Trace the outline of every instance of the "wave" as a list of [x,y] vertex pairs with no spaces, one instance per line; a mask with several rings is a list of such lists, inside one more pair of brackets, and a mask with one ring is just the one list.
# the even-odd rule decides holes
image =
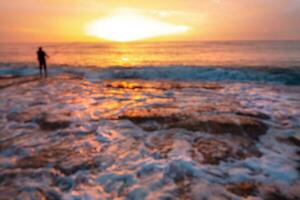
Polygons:
[[148,67],[140,68],[118,69],[113,69],[105,70],[101,73],[102,78],[125,79],[168,80],[198,81],[196,80],[205,81],[223,81],[246,82],[269,83],[275,83],[287,85],[300,85],[300,69],[294,68],[274,68],[262,69],[254,68],[256,69],[242,68],[225,68],[203,67],[183,67]]
[[[60,73],[68,73],[86,77],[92,80],[123,79],[132,79],[155,80],[201,81],[215,81],[238,82],[249,82],[269,84],[296,85],[300,85],[300,68],[298,67],[281,68],[263,67],[236,67],[232,68],[226,67],[213,67],[191,66],[166,66],[154,67],[150,66],[140,67],[109,67],[105,68],[89,67],[85,68],[81,67],[74,67],[63,65],[58,66],[53,66],[49,69],[49,73],[53,75]],[[0,77],[4,77],[25,76],[38,74],[38,70],[30,65],[25,65],[16,67],[16,65],[7,65],[4,67],[0,67]]]

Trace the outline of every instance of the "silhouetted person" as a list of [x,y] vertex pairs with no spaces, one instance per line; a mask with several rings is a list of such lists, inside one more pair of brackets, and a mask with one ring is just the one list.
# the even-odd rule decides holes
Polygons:
[[45,77],[47,77],[47,68],[46,57],[48,58],[49,56],[45,53],[47,52],[43,51],[42,47],[39,47],[38,51],[37,52],[37,56],[39,63],[40,74],[42,77],[42,71],[44,68]]

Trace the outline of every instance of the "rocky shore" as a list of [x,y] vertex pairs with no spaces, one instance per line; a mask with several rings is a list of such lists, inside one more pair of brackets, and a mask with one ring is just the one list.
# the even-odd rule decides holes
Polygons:
[[299,151],[300,141],[300,120],[299,87],[275,86],[244,83],[154,81],[118,79],[92,82],[82,77],[66,74],[61,74],[45,79],[33,76],[23,77],[1,77],[0,85],[0,199],[165,199],[300,199]]

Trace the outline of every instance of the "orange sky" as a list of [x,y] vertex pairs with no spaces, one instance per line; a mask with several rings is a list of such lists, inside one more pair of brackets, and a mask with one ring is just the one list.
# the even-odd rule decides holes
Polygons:
[[162,37],[157,39],[164,40],[238,40],[247,39],[251,40],[255,39],[259,40],[270,39],[300,39],[300,0],[163,0],[124,0],[120,1],[114,0],[10,0],[8,1],[0,1],[0,42],[41,42],[84,41],[95,41],[100,40],[86,35],[85,28],[88,23],[94,20],[103,18],[124,10],[137,13],[141,15],[149,17],[168,23],[189,26],[190,30],[185,33]]

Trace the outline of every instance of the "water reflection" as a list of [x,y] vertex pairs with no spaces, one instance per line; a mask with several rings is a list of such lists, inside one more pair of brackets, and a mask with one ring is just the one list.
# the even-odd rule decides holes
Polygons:
[[[243,41],[230,41],[228,42],[174,42],[152,43],[81,43],[43,44],[43,45],[51,57],[50,63],[53,64],[75,66],[95,66],[99,67],[118,66],[128,66],[132,67],[147,66],[192,65],[209,66],[281,66],[299,66],[300,62],[299,58],[300,52],[300,43],[291,41],[259,42],[255,41],[251,42]],[[35,56],[32,50],[37,48],[36,44],[2,44],[0,47],[0,58],[1,62],[6,62],[31,63],[35,61]]]

